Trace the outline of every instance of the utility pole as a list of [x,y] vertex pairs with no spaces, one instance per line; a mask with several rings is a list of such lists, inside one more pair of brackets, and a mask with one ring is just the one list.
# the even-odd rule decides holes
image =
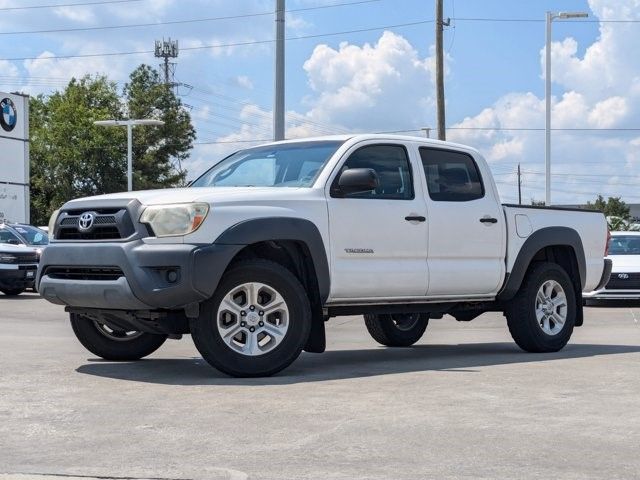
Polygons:
[[275,63],[275,77],[274,88],[275,92],[274,101],[273,125],[274,141],[284,140],[285,135],[284,122],[285,94],[285,0],[276,0],[276,40]]
[[521,205],[522,203],[521,188],[522,184],[521,177],[521,169],[520,164],[519,162],[517,170],[518,184],[518,204]]
[[450,20],[443,21],[443,0],[436,0],[436,43],[435,47],[436,51],[436,89],[437,111],[437,127],[439,140],[446,140],[445,119],[444,75],[443,42],[443,27],[450,25]]
[[425,132],[426,136],[426,138],[430,138],[430,133],[432,129],[431,127],[425,127],[420,129]]

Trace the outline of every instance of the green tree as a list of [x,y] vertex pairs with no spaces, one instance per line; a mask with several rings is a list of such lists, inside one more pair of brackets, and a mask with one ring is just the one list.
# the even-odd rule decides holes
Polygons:
[[166,188],[183,184],[186,173],[175,165],[188,157],[195,135],[189,113],[184,109],[172,90],[159,82],[157,73],[143,64],[131,74],[130,80],[121,94],[115,83],[102,76],[86,76],[81,79],[72,79],[65,89],[47,96],[40,95],[31,99],[30,106],[31,206],[32,223],[46,224],[51,212],[70,199],[126,190],[126,130],[122,128],[107,128],[94,126],[93,121],[102,119],[157,118],[167,122],[164,127],[136,126],[134,132],[134,188]]
[[606,201],[602,195],[598,195],[594,203],[588,202],[586,207],[601,211],[606,217],[617,217],[627,221],[631,218],[629,206],[625,202],[621,200],[621,197],[609,197]]
[[188,156],[196,135],[189,113],[182,105],[180,100],[169,86],[165,85],[156,70],[143,64],[131,73],[129,82],[125,85],[123,94],[129,118],[158,118],[166,123],[160,127],[135,127],[135,138],[133,150],[134,161],[134,185],[136,189],[151,189],[169,186],[184,185],[186,172],[180,165]]
[[53,210],[72,198],[117,191],[126,185],[125,175],[126,135],[119,129],[99,129],[92,124],[98,118],[122,118],[122,108],[115,84],[102,77],[86,77],[79,80],[73,79],[62,92],[57,92],[48,97],[39,96],[30,100],[31,222],[45,224]]

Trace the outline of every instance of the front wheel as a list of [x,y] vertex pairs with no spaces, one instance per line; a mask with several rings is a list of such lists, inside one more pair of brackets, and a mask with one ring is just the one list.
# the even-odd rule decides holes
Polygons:
[[368,314],[364,315],[365,324],[368,331],[374,340],[383,345],[391,347],[407,347],[412,345],[422,337],[428,325],[429,319],[428,315],[416,313],[410,314]]
[[519,347],[528,352],[555,352],[561,350],[568,342],[572,334],[576,319],[577,309],[574,287],[566,271],[558,264],[547,262],[541,262],[533,265],[528,272],[519,291],[507,307],[505,312],[509,329],[512,337]]
[[113,328],[105,324],[87,318],[77,314],[71,313],[70,318],[72,328],[76,336],[83,346],[92,353],[106,360],[119,361],[127,361],[138,360],[149,355],[157,350],[166,340],[166,335],[146,333],[135,331],[127,331]]
[[300,354],[309,337],[311,325],[311,308],[306,292],[297,277],[282,265],[266,260],[250,260],[239,263],[226,272],[212,298],[203,303],[200,317],[191,321],[191,334],[196,347],[206,361],[215,368],[231,376],[242,377],[268,376],[277,373],[293,362]]

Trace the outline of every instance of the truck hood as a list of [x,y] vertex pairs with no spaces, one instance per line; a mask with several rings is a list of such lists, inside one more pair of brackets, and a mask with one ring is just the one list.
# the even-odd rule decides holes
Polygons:
[[606,258],[612,259],[613,264],[612,272],[640,272],[640,255],[611,255]]
[[195,202],[218,203],[230,203],[241,201],[290,199],[300,196],[303,190],[308,192],[310,188],[266,187],[195,187],[193,188],[184,188],[153,190],[126,192],[96,196],[74,201],[80,203],[84,200],[136,199],[144,205],[151,205]]
[[38,251],[37,248],[25,245],[16,245],[4,243],[0,243],[0,252],[5,253],[16,253],[34,251]]

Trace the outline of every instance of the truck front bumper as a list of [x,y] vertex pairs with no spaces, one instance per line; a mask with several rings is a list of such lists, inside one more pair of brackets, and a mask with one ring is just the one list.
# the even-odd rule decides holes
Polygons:
[[7,289],[21,289],[34,287],[36,275],[37,265],[3,265],[0,269],[0,288]]
[[131,310],[180,309],[209,298],[213,294],[224,271],[233,257],[243,246],[234,245],[148,244],[139,240],[125,243],[54,242],[43,252],[38,273],[37,283],[40,294],[50,302],[66,306],[98,309]]

